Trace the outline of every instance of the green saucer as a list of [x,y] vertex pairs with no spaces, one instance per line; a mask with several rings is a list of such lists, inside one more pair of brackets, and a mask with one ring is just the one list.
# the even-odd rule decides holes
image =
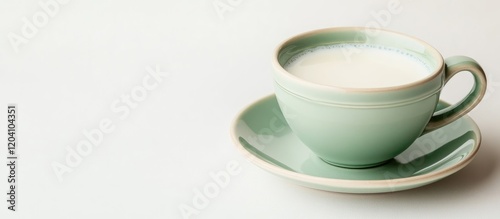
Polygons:
[[[271,173],[301,185],[312,188],[329,191],[349,193],[377,193],[397,191],[415,188],[435,182],[456,172],[466,166],[472,160],[479,148],[481,137],[478,127],[470,117],[466,116],[444,127],[424,135],[417,139],[407,150],[390,161],[379,166],[365,169],[353,169],[343,168],[327,164],[316,156],[293,134],[285,120],[288,115],[280,110],[274,95],[270,95],[252,104],[242,111],[235,120],[231,129],[232,137],[238,149],[253,163]],[[447,104],[441,101],[438,108],[444,108]]]

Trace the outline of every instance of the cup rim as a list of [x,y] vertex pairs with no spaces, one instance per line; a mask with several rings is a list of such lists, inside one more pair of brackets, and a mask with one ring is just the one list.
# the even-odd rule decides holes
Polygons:
[[[274,72],[282,76],[285,80],[290,81],[296,84],[310,88],[319,89],[325,91],[352,92],[355,93],[382,92],[387,92],[400,90],[402,89],[416,87],[431,81],[438,77],[443,70],[444,66],[444,60],[439,51],[426,42],[415,37],[402,33],[381,28],[359,27],[351,26],[349,27],[333,27],[317,29],[312,30],[297,34],[282,41],[274,50],[272,63],[275,68]],[[392,86],[382,87],[370,87],[366,88],[350,87],[327,85],[320,84],[308,81],[294,75],[285,70],[279,62],[278,57],[282,49],[287,45],[297,40],[324,33],[331,32],[337,32],[346,31],[357,32],[368,31],[366,30],[386,32],[386,34],[390,34],[409,39],[416,42],[425,47],[428,52],[433,56],[435,61],[437,61],[436,66],[428,75],[418,80],[409,83]],[[280,82],[275,79],[276,83],[280,84]]]

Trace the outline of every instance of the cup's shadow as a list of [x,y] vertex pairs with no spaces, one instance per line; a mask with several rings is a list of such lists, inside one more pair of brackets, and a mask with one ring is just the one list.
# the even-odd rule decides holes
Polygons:
[[[475,158],[470,164],[461,170],[443,179],[425,186],[413,189],[394,192],[383,193],[365,194],[338,193],[312,189],[293,184],[287,184],[293,187],[299,196],[316,196],[316,199],[326,202],[330,202],[337,205],[338,198],[341,198],[346,205],[354,204],[359,205],[359,201],[362,200],[364,204],[375,203],[379,206],[387,206],[382,208],[392,209],[396,205],[408,203],[419,203],[421,208],[440,206],[443,203],[448,203],[452,200],[468,199],[483,188],[483,184],[489,179],[496,169],[499,164],[497,161],[497,156],[492,147],[500,146],[493,143],[484,143]],[[384,209],[379,210],[384,211]]]
[[499,146],[492,143],[483,142],[481,147],[473,161],[461,170],[454,174],[441,180],[426,186],[406,191],[397,192],[392,194],[388,194],[403,198],[405,196],[412,199],[416,198],[443,199],[448,199],[452,196],[464,196],[466,197],[473,193],[478,189],[480,189],[482,184],[490,177],[497,167],[498,164],[496,154],[493,147]]
[[[492,142],[483,142],[479,151],[474,159],[470,164],[459,171],[443,179],[425,186],[408,190],[384,193],[364,194],[335,193],[335,196],[348,196],[355,199],[358,197],[365,199],[373,199],[373,201],[382,202],[386,201],[391,202],[396,198],[398,200],[404,202],[407,200],[412,202],[433,203],[433,204],[448,201],[453,198],[467,198],[481,189],[482,184],[488,180],[499,164],[497,156],[494,147],[499,146]],[[316,190],[315,191],[324,195],[331,194],[331,192]]]
[[305,161],[300,169],[301,172],[320,177],[359,180],[388,180],[388,185],[394,184],[390,180],[396,181],[399,179],[427,174],[431,173],[435,171],[457,163],[467,157],[473,149],[475,143],[472,139],[477,138],[474,132],[470,131],[446,143],[431,151],[429,148],[425,148],[418,144],[414,145],[395,159],[394,159],[380,166],[363,169],[352,169],[335,167],[320,161],[314,156]]

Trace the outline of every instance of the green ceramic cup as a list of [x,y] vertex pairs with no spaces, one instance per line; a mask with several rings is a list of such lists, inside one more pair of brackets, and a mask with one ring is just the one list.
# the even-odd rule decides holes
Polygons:
[[[384,30],[355,27],[342,27],[310,31],[293,37],[280,44],[276,50],[273,58],[275,90],[279,105],[284,114],[289,125],[298,138],[325,162],[339,166],[351,168],[361,168],[375,166],[390,160],[408,148],[419,136],[448,124],[464,115],[477,105],[485,94],[487,84],[485,74],[477,62],[470,58],[462,56],[451,57],[445,60],[437,50],[421,40],[402,34]],[[286,71],[283,67],[288,60],[306,50],[321,46],[334,44],[342,45],[365,44],[387,48],[396,48],[419,59],[432,70],[425,78],[397,86],[373,88],[353,88],[322,85],[302,79]],[[465,71],[473,75],[474,85],[471,91],[458,103],[435,113],[441,90],[446,82],[456,74]],[[406,73],[401,69],[401,74]]]

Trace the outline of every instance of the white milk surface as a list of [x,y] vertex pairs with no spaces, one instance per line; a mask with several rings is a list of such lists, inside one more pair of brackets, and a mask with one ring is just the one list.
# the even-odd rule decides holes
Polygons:
[[308,50],[291,58],[289,62],[285,64],[284,68],[290,73],[308,81],[324,85],[351,88],[379,88],[397,86],[412,83],[425,77],[431,73],[426,66],[419,60],[415,57],[404,53],[396,49],[378,48],[364,44],[355,45],[347,45],[340,46],[336,45],[324,46]]

